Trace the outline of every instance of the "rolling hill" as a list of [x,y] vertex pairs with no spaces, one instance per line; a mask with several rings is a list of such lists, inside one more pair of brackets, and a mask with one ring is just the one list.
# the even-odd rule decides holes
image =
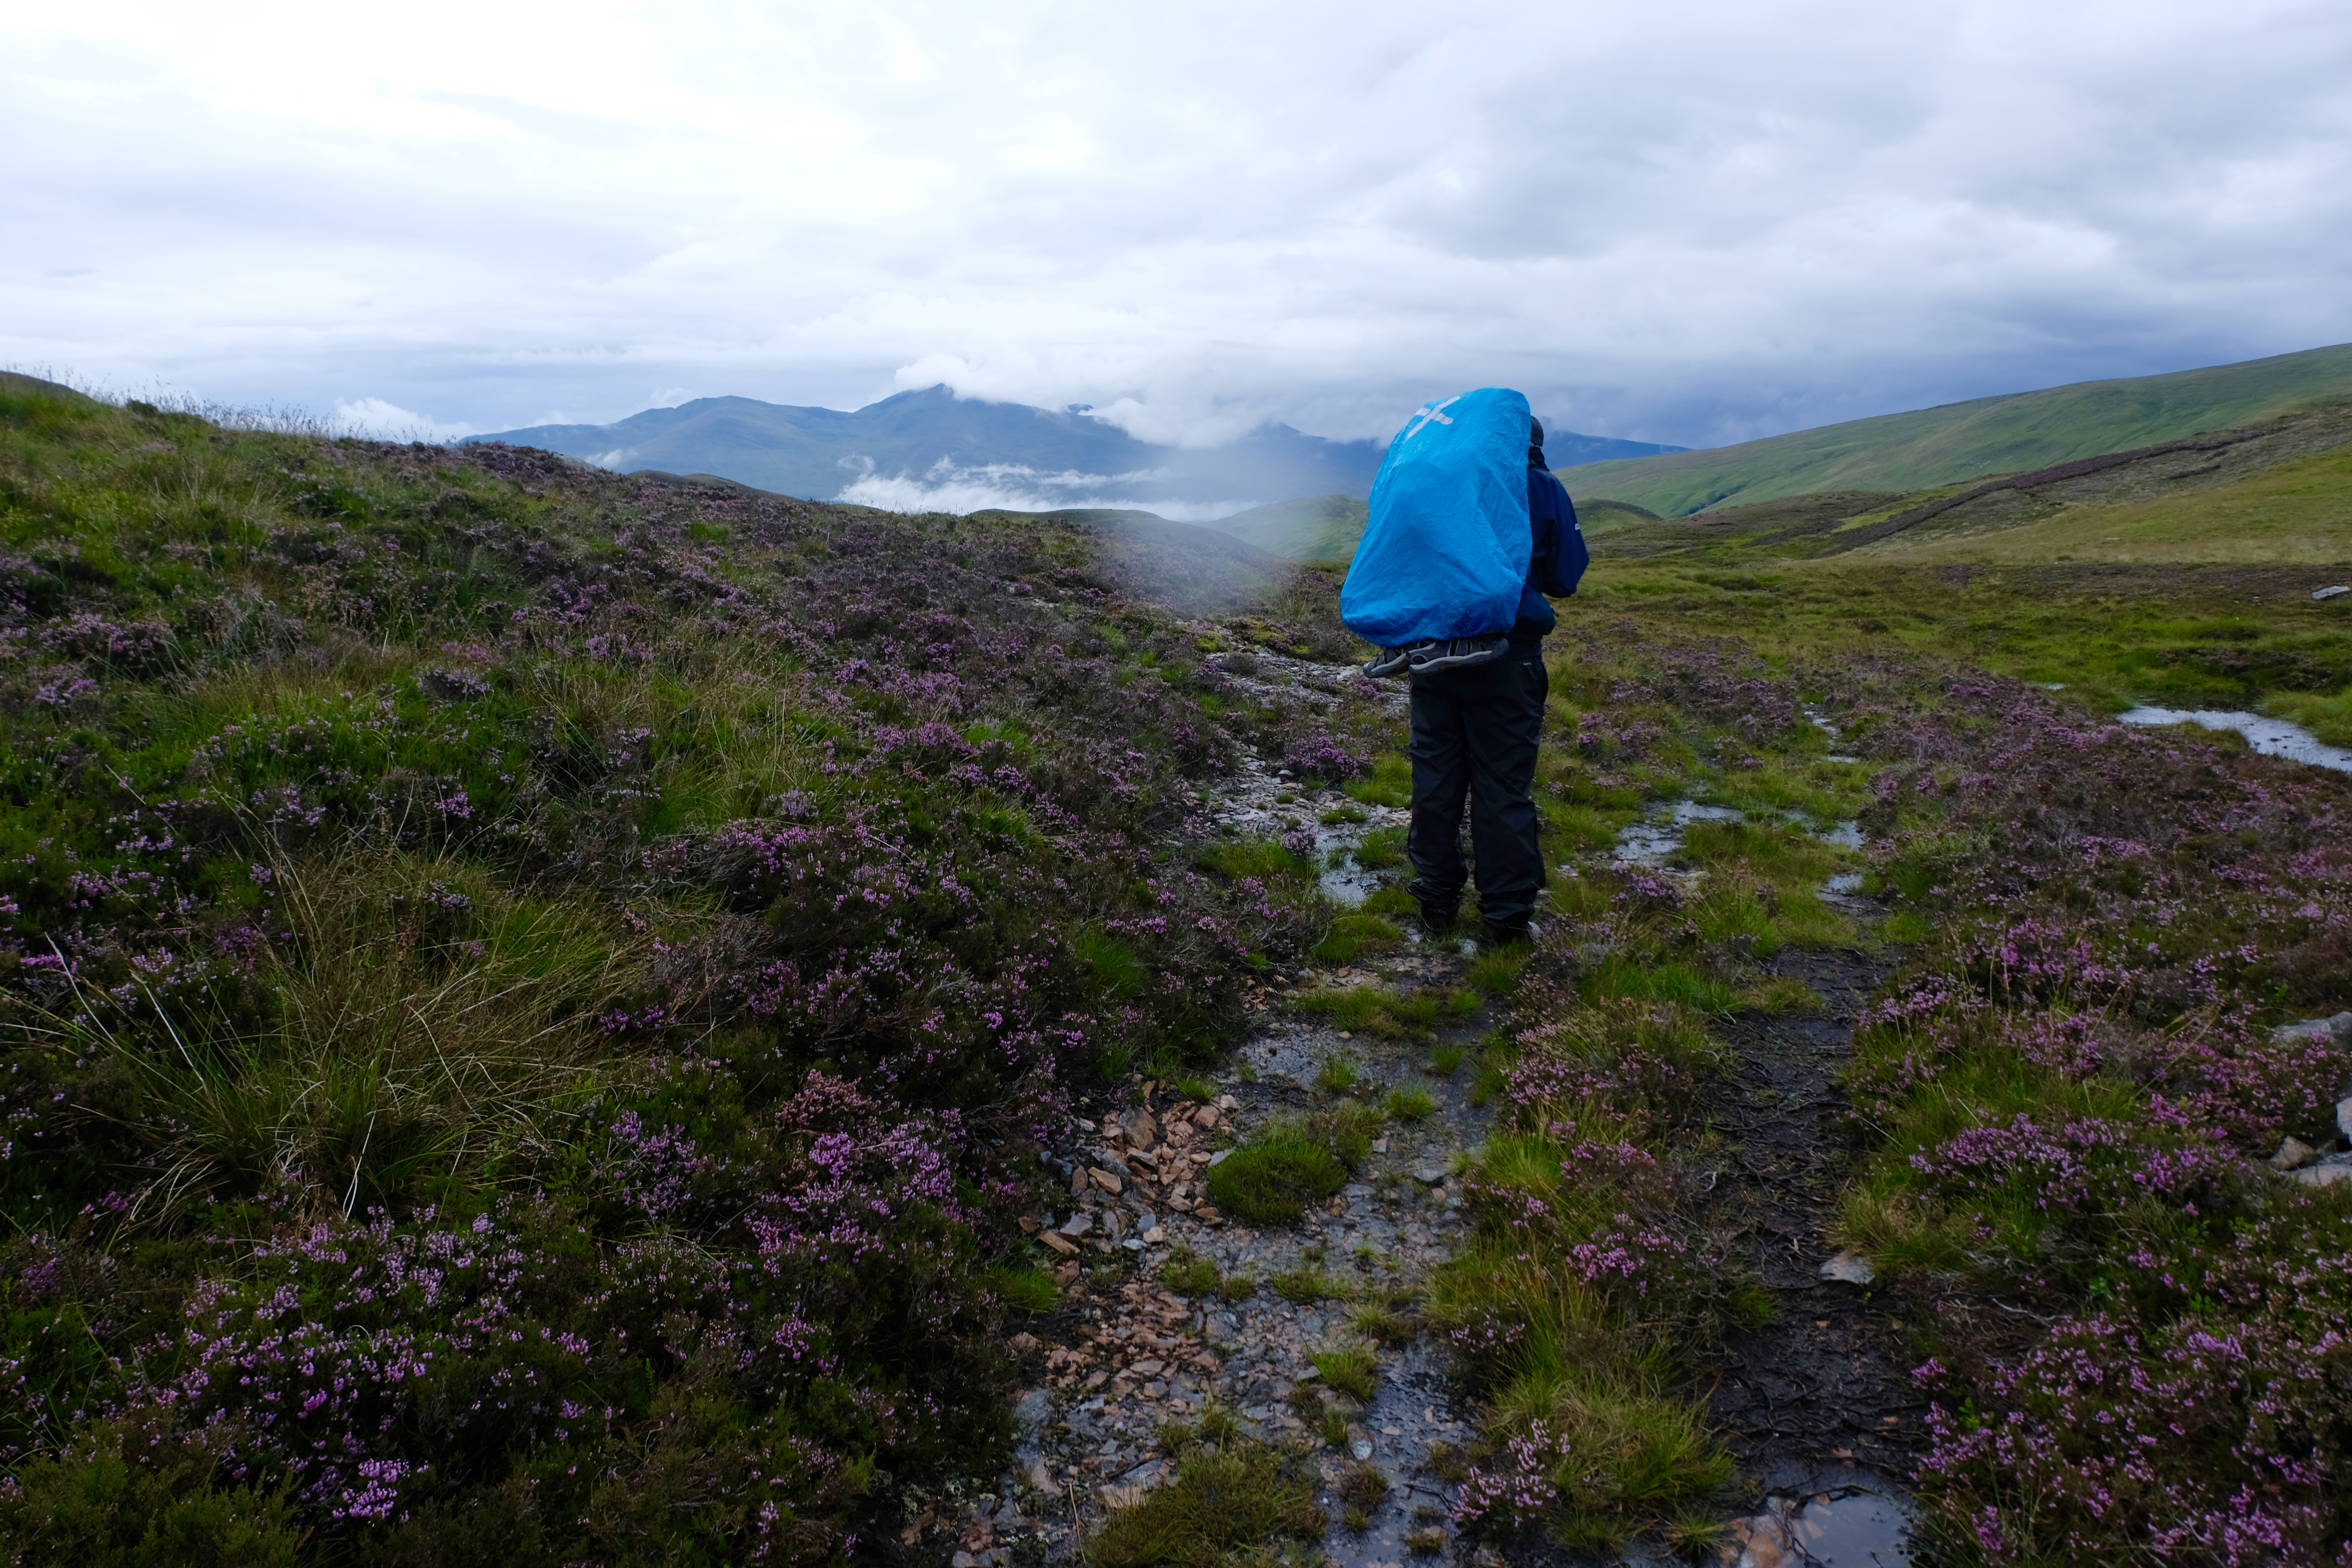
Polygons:
[[[776,405],[738,396],[698,399],[673,408],[646,410],[613,424],[539,426],[467,438],[551,450],[620,471],[662,470],[718,476],[773,492],[808,499],[836,499],[864,479],[904,480],[929,486],[979,479],[1003,490],[1066,498],[1074,505],[1244,503],[1257,499],[1328,495],[1364,498],[1386,448],[1384,441],[1332,441],[1273,424],[1216,448],[1181,448],[1144,442],[1080,407],[1062,411],[960,397],[944,385],[900,394],[855,411]],[[1559,430],[1549,440],[1554,459],[1631,457],[1676,449]],[[887,500],[885,496],[855,494],[845,499]]]
[[1562,475],[1573,495],[1628,500],[1670,517],[1819,492],[1912,491],[1983,475],[2031,470],[2252,423],[2331,400],[2352,400],[2352,343],[2242,363],[2159,375],[2079,384],[1858,420],[1717,448],[1583,464]]
[[2215,432],[2012,473],[1907,491],[1843,489],[1720,506],[1683,517],[1587,530],[1598,556],[1717,564],[1826,560],[2033,563],[2317,564],[2352,562],[2352,400]]

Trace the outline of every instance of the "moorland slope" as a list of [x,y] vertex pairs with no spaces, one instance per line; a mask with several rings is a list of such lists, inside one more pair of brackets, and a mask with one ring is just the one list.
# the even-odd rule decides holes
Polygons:
[[2248,362],[2166,374],[2079,384],[1858,420],[1717,448],[1582,465],[1561,475],[1573,495],[1627,500],[1670,517],[1824,491],[1911,491],[1980,475],[2029,470],[2252,423],[2326,401],[2352,399],[2352,345],[2337,345]]

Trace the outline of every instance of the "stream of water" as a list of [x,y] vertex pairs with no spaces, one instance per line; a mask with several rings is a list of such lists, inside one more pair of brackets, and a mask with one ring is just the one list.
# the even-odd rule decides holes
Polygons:
[[2187,723],[2210,730],[2231,730],[2242,734],[2254,752],[2340,771],[2352,772],[2352,752],[2326,745],[2298,726],[2284,721],[2246,711],[2205,710],[2185,710],[2141,705],[2116,715],[2120,722],[2137,726],[2158,727]]

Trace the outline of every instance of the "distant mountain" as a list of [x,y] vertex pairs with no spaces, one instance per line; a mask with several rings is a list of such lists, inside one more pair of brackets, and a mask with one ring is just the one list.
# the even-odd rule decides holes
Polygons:
[[[1367,496],[1386,445],[1376,441],[1332,441],[1273,424],[1221,447],[1187,449],[1146,443],[1082,408],[1061,411],[959,397],[944,385],[898,395],[854,412],[774,405],[740,397],[702,398],[674,408],[648,410],[613,424],[541,426],[468,438],[541,447],[624,471],[648,469],[709,474],[793,496],[961,510],[1022,498],[1077,506],[1132,503],[1202,506],[1307,495]],[[1562,431],[1551,436],[1548,456],[1627,457],[1677,449]]]
[[1717,448],[1584,464],[1561,476],[1573,494],[1622,500],[1670,516],[1818,492],[1906,492],[1988,474],[2023,472],[2243,425],[2321,403],[2352,398],[2352,343],[2236,363],[2158,375],[2079,384],[1864,419]]

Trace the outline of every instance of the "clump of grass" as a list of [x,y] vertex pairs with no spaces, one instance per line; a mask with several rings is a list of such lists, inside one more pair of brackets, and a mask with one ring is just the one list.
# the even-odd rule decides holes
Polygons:
[[1465,1057],[1464,1048],[1459,1045],[1449,1043],[1435,1047],[1432,1051],[1425,1069],[1434,1076],[1443,1078],[1449,1077],[1458,1068]]
[[1392,947],[1403,939],[1400,928],[1377,914],[1350,912],[1335,915],[1326,934],[1309,950],[1312,956],[1326,963],[1348,963],[1368,949]]
[[1207,1184],[1211,1199],[1219,1209],[1255,1224],[1281,1224],[1297,1220],[1307,1203],[1331,1196],[1347,1182],[1348,1170],[1337,1154],[1303,1124],[1285,1121],[1274,1123],[1210,1169]]
[[1235,841],[1206,847],[1195,857],[1203,867],[1235,881],[1247,877],[1266,879],[1287,877],[1312,878],[1315,868],[1310,859],[1274,840],[1263,838],[1245,838]]
[[631,983],[640,949],[584,902],[545,902],[499,889],[477,868],[438,860],[371,855],[280,869],[274,877],[298,942],[262,950],[257,978],[278,1005],[261,1012],[204,1005],[125,1009],[103,993],[84,993],[85,1013],[62,1027],[78,1051],[120,1062],[129,1092],[121,1117],[150,1144],[163,1173],[142,1193],[136,1215],[157,1219],[209,1193],[249,1194],[277,1176],[308,1181],[342,1213],[414,1203],[436,1182],[493,1158],[547,1151],[572,1126],[595,1083],[593,1014]]
[[1804,982],[1790,976],[1770,976],[1738,992],[1736,1001],[1740,1007],[1778,1016],[1816,1014],[1823,1010],[1822,999]]
[[1334,1096],[1344,1095],[1355,1087],[1360,1077],[1360,1069],[1354,1061],[1343,1055],[1335,1054],[1327,1058],[1318,1071],[1316,1080],[1317,1087],[1324,1092]]
[[1311,1305],[1346,1294],[1345,1288],[1312,1264],[1270,1275],[1266,1282],[1268,1287],[1283,1299],[1299,1305]]
[[1307,1450],[1284,1448],[1237,1435],[1210,1449],[1204,1446],[1181,1455],[1173,1482],[1152,1492],[1133,1507],[1112,1511],[1086,1545],[1087,1560],[1099,1568],[1218,1568],[1242,1555],[1267,1554],[1286,1544],[1304,1545],[1320,1540],[1328,1521],[1313,1501],[1320,1478]]
[[1392,1348],[1399,1347],[1410,1342],[1416,1331],[1415,1325],[1394,1300],[1374,1300],[1360,1304],[1351,1313],[1350,1325],[1354,1331],[1367,1339]]
[[982,1278],[982,1285],[1000,1300],[1018,1310],[1034,1314],[1051,1311],[1060,1301],[1060,1289],[1050,1270],[1034,1262],[1000,1267],[991,1270]]
[[1385,1105],[1388,1115],[1401,1121],[1416,1121],[1425,1119],[1437,1110],[1437,1100],[1427,1091],[1416,1087],[1406,1086],[1392,1089],[1386,1099]]
[[1350,1343],[1310,1353],[1309,1359],[1328,1387],[1361,1405],[1370,1405],[1378,1384],[1378,1364],[1372,1351],[1362,1343]]
[[1375,759],[1369,772],[1347,782],[1341,789],[1352,799],[1363,805],[1399,807],[1410,805],[1412,796],[1412,771],[1409,760],[1402,754],[1389,753]]
[[1350,1532],[1360,1532],[1369,1528],[1371,1514],[1388,1496],[1393,1488],[1389,1477],[1370,1463],[1359,1462],[1347,1468],[1334,1489],[1344,1506],[1342,1524]]
[[1516,989],[1521,971],[1525,968],[1531,952],[1529,943],[1518,942],[1497,947],[1484,948],[1465,973],[1465,984],[1486,996],[1507,997]]
[[1299,997],[1296,1004],[1302,1011],[1323,1017],[1341,1028],[1391,1039],[1432,1033],[1442,1021],[1465,1019],[1476,1012],[1482,1001],[1475,992],[1425,987],[1402,994],[1368,986],[1319,990]]
[[1328,809],[1322,813],[1319,818],[1321,825],[1328,826],[1360,824],[1369,819],[1369,814],[1359,806],[1349,805]]
[[1386,1120],[1381,1109],[1359,1100],[1348,1099],[1312,1118],[1310,1126],[1326,1145],[1351,1170],[1360,1166],[1370,1154],[1372,1142],[1382,1131]]
[[1202,1256],[1191,1247],[1180,1244],[1171,1248],[1159,1277],[1162,1285],[1180,1295],[1199,1296],[1217,1294],[1223,1282],[1222,1273],[1214,1261]]

